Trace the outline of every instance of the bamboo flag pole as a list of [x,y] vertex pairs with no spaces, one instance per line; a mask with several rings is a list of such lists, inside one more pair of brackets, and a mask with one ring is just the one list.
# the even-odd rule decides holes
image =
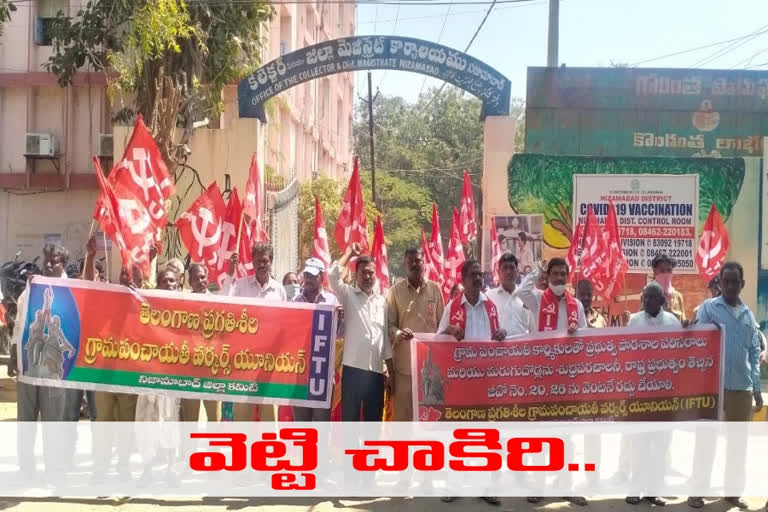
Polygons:
[[237,237],[235,251],[239,253],[239,248],[240,244],[243,225],[243,215],[241,214],[240,220],[238,228],[238,232]]
[[106,235],[104,231],[102,231],[103,241],[104,245],[105,259],[105,268],[108,277],[111,273],[111,270],[109,266],[109,261],[107,245],[107,240]]
[[[87,245],[91,238],[93,233],[96,222],[95,219],[92,219],[90,226],[86,244]],[[86,249],[83,264],[83,275],[87,266],[88,251],[86,247]]]

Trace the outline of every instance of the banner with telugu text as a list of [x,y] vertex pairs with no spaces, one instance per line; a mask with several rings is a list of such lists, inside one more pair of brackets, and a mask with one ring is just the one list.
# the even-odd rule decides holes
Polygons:
[[652,331],[626,328],[588,329],[571,336],[561,333],[541,333],[500,342],[458,342],[449,336],[418,334],[411,345],[414,421],[567,421],[590,420],[619,421],[668,421],[715,420],[720,417],[723,350],[722,332],[716,326],[697,326],[686,329],[656,329]]
[[336,330],[334,308],[326,305],[266,302],[256,299],[151,290],[132,290],[121,286],[76,280],[35,277],[30,285],[28,306],[23,314],[22,340],[17,349],[23,369],[19,378],[22,382],[52,386],[109,391],[170,394],[181,397],[330,408]]

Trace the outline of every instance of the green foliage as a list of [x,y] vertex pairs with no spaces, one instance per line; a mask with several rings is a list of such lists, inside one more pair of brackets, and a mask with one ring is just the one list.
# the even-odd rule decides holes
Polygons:
[[545,221],[555,231],[551,231],[552,239],[547,239],[547,228],[545,228],[545,241],[553,247],[560,247],[552,242],[557,231],[569,239],[572,227],[573,174],[699,174],[699,221],[703,225],[713,202],[724,219],[728,218],[740,192],[745,173],[743,159],[658,158],[650,157],[625,157],[613,158],[581,157],[527,154],[518,154],[513,157],[508,169],[508,182],[510,202],[513,208],[520,213],[544,213]]
[[262,25],[270,20],[273,12],[271,6],[263,0],[236,2],[193,2],[188,5],[181,0],[91,0],[71,18],[60,12],[52,28],[53,53],[46,65],[47,69],[57,75],[61,86],[69,85],[75,73],[86,64],[91,70],[116,72],[111,90],[135,99],[135,109],[149,119],[155,107],[156,80],[162,73],[180,86],[183,122],[188,125],[197,120],[214,116],[222,110],[222,89],[260,66],[260,51],[263,46],[260,31]]
[[[452,209],[458,206],[461,193],[463,169],[467,168],[478,191],[482,172],[483,126],[480,120],[481,102],[453,87],[446,87],[437,98],[433,99],[438,89],[433,89],[422,95],[414,105],[398,97],[379,97],[374,104],[374,133],[376,149],[377,183],[379,171],[385,171],[423,189],[437,203],[441,219],[443,239],[447,239]],[[370,168],[370,163],[367,108],[364,103],[357,106],[357,119],[354,126],[355,152],[360,155],[362,168]],[[421,225],[427,225],[432,217],[430,212],[424,218]],[[480,198],[478,193],[476,200],[479,205]],[[388,220],[385,216],[385,232]]]
[[[458,207],[461,194],[463,169],[469,170],[476,193],[475,197],[479,217],[482,209],[480,189],[483,160],[483,125],[480,119],[482,103],[460,89],[448,86],[435,99],[436,88],[422,94],[414,105],[399,97],[379,96],[374,103],[374,130],[378,187],[380,181],[379,176],[386,172],[411,185],[403,191],[407,194],[416,187],[421,187],[428,200],[437,203],[440,215],[443,240],[447,240],[453,207]],[[354,124],[355,153],[360,156],[362,168],[370,168],[368,113],[367,104],[360,102],[356,108],[356,120]],[[524,100],[512,99],[512,116],[519,117],[524,111]],[[522,147],[524,122],[520,122],[516,137]],[[431,223],[431,210],[419,221],[419,227]],[[385,212],[385,231],[388,235],[389,213],[384,205],[378,204]],[[416,232],[416,243],[421,233]]]
[[[341,256],[333,236],[333,232],[341,210],[342,201],[348,182],[341,183],[326,176],[320,176],[314,181],[301,183],[300,187],[298,212],[299,226],[299,256],[301,263],[312,255],[314,235],[315,196],[319,199],[325,222],[330,250],[334,260]],[[374,224],[379,212],[373,204],[371,200],[370,190],[363,189],[363,193],[366,204],[366,213],[368,221],[369,235],[369,243],[372,242]]]
[[0,35],[2,35],[4,26],[11,18],[11,12],[15,12],[17,9],[13,3],[8,0],[0,0]]
[[[381,214],[388,250],[390,271],[395,275],[403,276],[402,256],[406,248],[420,245],[420,229],[430,220],[432,199],[425,188],[409,183],[402,179],[385,172],[377,173],[377,190],[379,209],[375,207],[371,199],[370,180],[370,171],[362,170],[361,178],[368,222],[369,243],[372,243],[376,217]],[[302,183],[299,198],[299,252],[301,261],[311,256],[314,237],[314,197],[317,196],[320,201],[326,225],[331,252],[334,259],[338,258],[340,254],[333,237],[333,232],[341,209],[342,201],[348,182],[341,183],[325,176],[322,176],[310,183]]]
[[[427,188],[412,183],[386,172],[377,172],[376,178],[378,207],[382,214],[382,220],[387,246],[390,272],[398,276],[404,276],[405,272],[402,267],[404,250],[411,247],[420,247],[420,238],[421,228],[431,222],[431,214],[432,196]],[[370,171],[361,172],[361,180],[364,190],[370,190],[371,176]],[[369,218],[370,225],[369,229],[372,235],[375,219]]]

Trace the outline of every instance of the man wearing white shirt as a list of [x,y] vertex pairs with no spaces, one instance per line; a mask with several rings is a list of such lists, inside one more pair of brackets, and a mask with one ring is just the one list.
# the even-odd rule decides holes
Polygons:
[[[459,341],[488,341],[492,339],[498,341],[503,341],[507,334],[505,330],[499,326],[499,316],[496,306],[481,290],[483,286],[483,272],[479,262],[472,260],[466,260],[461,269],[461,275],[464,292],[453,299],[447,304],[438,328],[438,333],[454,336]],[[489,504],[498,506],[502,503],[497,497],[486,496],[481,498]],[[441,501],[448,503],[455,501],[456,497],[443,497]]]
[[531,331],[535,332],[530,311],[526,309],[523,303],[516,295],[516,284],[518,276],[518,261],[515,255],[506,252],[499,258],[498,269],[500,280],[500,286],[489,291],[486,295],[496,306],[500,320],[500,327],[505,330],[506,336],[511,336],[525,334]]
[[[546,272],[548,285],[544,291],[535,288],[543,269],[538,265],[536,270],[527,275],[520,284],[517,295],[532,314],[532,332],[566,332],[570,335],[576,334],[578,329],[587,327],[583,304],[566,290],[569,274],[569,268],[567,262],[561,258],[553,258],[547,263]],[[580,506],[585,506],[589,503],[583,496],[567,496],[563,499]],[[539,473],[534,477],[538,486],[544,486],[543,474]],[[528,497],[527,502],[535,504],[541,501],[542,497]],[[569,443],[567,457],[572,457],[572,443]],[[570,479],[570,473],[561,477]]]
[[462,283],[464,287],[464,292],[449,302],[444,311],[438,329],[438,333],[454,336],[458,341],[466,340],[471,341],[486,341],[490,340],[503,341],[507,334],[499,325],[498,312],[494,303],[481,291],[483,286],[483,273],[479,262],[472,260],[467,260],[463,265],[461,271]]
[[[631,315],[627,327],[642,328],[674,327],[681,328],[682,324],[676,315],[664,309],[666,301],[664,290],[660,284],[654,281],[648,284],[645,288],[642,295],[642,305],[643,309],[639,312]],[[631,444],[633,456],[632,465],[638,464],[638,460],[650,460],[657,463],[655,474],[664,475],[664,463],[671,438],[665,434],[665,442],[659,443],[649,443],[645,435],[639,434],[622,443],[622,450],[627,449],[627,444]],[[638,496],[630,496],[624,500],[629,504],[635,505],[640,503],[643,499],[656,506],[665,506],[666,500],[656,496],[646,496],[642,498]]]
[[[362,410],[363,421],[376,422],[382,420],[385,386],[391,389],[394,372],[392,357],[392,349],[388,333],[388,310],[386,298],[376,291],[375,263],[369,255],[360,256],[360,247],[357,242],[349,246],[340,260],[334,263],[329,274],[329,284],[344,309],[345,329],[341,386],[342,421],[359,421]],[[355,286],[347,285],[342,278],[342,272],[352,257],[357,257],[355,264]],[[383,375],[386,364],[387,373]]]
[[[230,259],[228,274],[223,281],[221,294],[227,296],[259,298],[269,301],[282,302],[287,301],[287,296],[282,284],[271,277],[273,254],[273,248],[267,243],[256,243],[252,250],[252,258],[255,275],[235,280],[234,275],[235,269],[239,263],[239,258],[237,252],[233,253]],[[251,404],[236,402],[233,408],[234,421],[251,421],[253,417]],[[260,421],[273,421],[277,419],[276,406],[269,404],[260,404],[258,408]]]
[[532,317],[532,322],[537,328],[531,332],[553,331],[566,331],[570,334],[574,334],[578,329],[587,327],[583,305],[570,294],[566,289],[569,273],[568,263],[563,258],[553,258],[547,265],[546,271],[548,282],[548,288],[543,291],[537,289],[535,285],[543,270],[540,266],[524,278],[519,287],[517,295],[526,307],[530,310]]
[[655,282],[650,282],[643,291],[643,310],[637,313],[631,315],[627,326],[643,328],[648,327],[682,327],[682,324],[674,314],[663,309],[665,302],[664,290],[661,285]]

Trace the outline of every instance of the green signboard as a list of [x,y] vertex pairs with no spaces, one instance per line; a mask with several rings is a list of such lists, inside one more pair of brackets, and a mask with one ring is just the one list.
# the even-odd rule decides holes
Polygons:
[[738,157],[762,155],[762,137],[768,135],[768,72],[682,69],[604,68],[529,68],[527,82],[526,127],[526,151],[531,153],[610,156]]

